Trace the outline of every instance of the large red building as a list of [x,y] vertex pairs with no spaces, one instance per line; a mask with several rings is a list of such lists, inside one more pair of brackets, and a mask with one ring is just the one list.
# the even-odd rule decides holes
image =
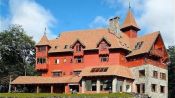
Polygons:
[[130,9],[123,24],[121,25],[118,23],[119,17],[116,17],[109,20],[109,28],[88,30],[82,30],[66,32],[61,33],[56,39],[48,40],[46,33],[36,45],[36,70],[43,74],[40,76],[20,76],[11,83],[14,85],[26,84],[30,87],[35,87],[37,92],[65,93],[77,92],[80,93],[97,93],[118,92],[130,92],[143,93],[147,94],[151,96],[155,96],[154,98],[167,98],[167,67],[166,63],[168,60],[168,56],[161,35],[159,31],[155,32],[142,36],[138,36],[138,31],[140,30]]

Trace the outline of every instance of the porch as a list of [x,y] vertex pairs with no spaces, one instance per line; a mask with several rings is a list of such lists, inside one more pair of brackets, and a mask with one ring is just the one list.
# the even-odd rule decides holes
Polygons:
[[99,76],[97,77],[83,77],[81,83],[82,88],[81,93],[90,93],[88,94],[93,93],[109,93],[124,92],[134,92],[133,81],[134,80],[126,78],[114,76]]

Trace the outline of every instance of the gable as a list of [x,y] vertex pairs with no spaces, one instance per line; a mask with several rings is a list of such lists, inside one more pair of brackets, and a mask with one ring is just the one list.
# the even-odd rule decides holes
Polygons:
[[168,54],[165,47],[163,40],[160,34],[159,35],[153,44],[150,51],[152,52],[153,51],[156,53],[154,54],[162,58],[162,60],[168,59]]
[[107,46],[105,47],[110,47],[111,45],[109,41],[105,38],[103,37],[97,44],[97,48],[101,48]]
[[85,48],[85,45],[81,42],[79,42],[81,41],[77,39],[71,46],[72,50],[76,45],[79,45],[84,48]]
[[159,34],[159,32],[155,32],[141,37],[135,38],[131,38],[130,41],[131,53],[130,53],[125,57],[129,57],[142,54],[147,53],[149,53],[150,50],[153,45]]

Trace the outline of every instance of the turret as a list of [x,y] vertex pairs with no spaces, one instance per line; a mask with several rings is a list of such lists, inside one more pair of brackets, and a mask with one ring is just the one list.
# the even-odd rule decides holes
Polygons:
[[131,9],[129,6],[129,11],[128,12],[125,20],[124,21],[124,22],[121,27],[120,30],[124,33],[128,35],[128,37],[133,38],[137,37],[137,32],[140,30],[137,24],[133,15],[131,11]]

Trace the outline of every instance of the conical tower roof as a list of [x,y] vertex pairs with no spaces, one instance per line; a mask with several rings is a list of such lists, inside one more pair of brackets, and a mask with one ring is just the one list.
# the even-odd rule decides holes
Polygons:
[[36,45],[36,46],[43,45],[49,45],[49,41],[46,35],[47,34],[44,34],[41,39]]
[[138,26],[132,13],[130,7],[129,10],[127,14],[127,16],[122,26],[121,25],[121,30],[122,30],[129,27],[134,27],[134,29],[139,30],[140,30]]

